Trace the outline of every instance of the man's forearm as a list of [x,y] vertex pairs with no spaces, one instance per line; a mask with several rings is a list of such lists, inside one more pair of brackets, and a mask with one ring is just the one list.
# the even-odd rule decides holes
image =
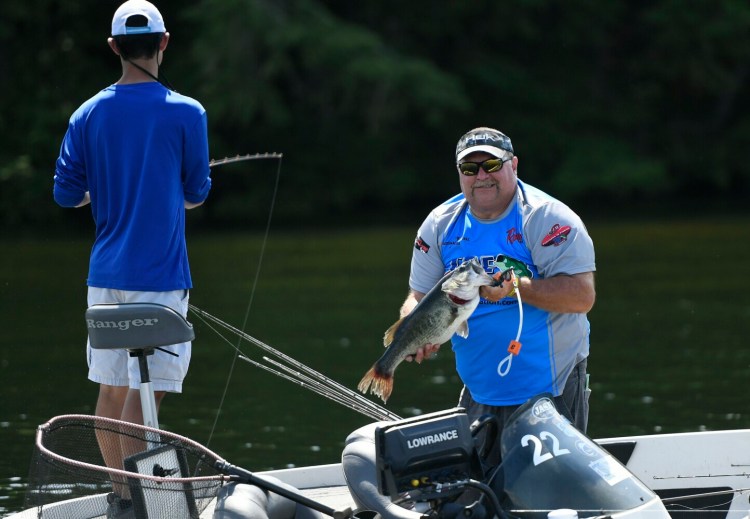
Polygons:
[[574,275],[560,275],[544,279],[519,278],[519,288],[523,302],[547,311],[559,313],[587,313],[593,306],[595,301],[594,272],[588,272]]
[[416,292],[411,289],[400,309],[400,317],[402,318],[409,314],[418,303],[424,296],[425,294],[420,292]]

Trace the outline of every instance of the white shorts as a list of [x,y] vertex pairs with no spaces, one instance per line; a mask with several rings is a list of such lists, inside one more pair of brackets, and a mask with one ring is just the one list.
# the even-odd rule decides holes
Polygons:
[[[129,357],[129,352],[124,349],[109,350],[92,348],[87,340],[88,379],[98,383],[114,386],[128,386],[133,389],[138,389],[140,384],[140,373],[138,357]],[[149,373],[153,390],[180,393],[182,389],[182,383],[187,373],[191,355],[191,342],[160,347],[178,354],[174,356],[156,349],[152,355],[147,356]],[[185,317],[187,316],[189,295],[189,290],[180,290],[161,292],[128,291],[93,287],[88,287],[88,306],[100,304],[147,302],[160,304],[171,308]]]

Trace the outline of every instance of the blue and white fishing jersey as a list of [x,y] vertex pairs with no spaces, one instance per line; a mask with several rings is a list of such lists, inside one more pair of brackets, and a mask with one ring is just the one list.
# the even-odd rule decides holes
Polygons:
[[207,138],[207,119],[205,110],[197,101],[169,90],[156,81],[135,84],[113,85],[103,90],[87,101],[71,116],[56,165],[54,196],[60,206],[72,207],[81,202],[86,191],[90,191],[92,215],[97,229],[91,254],[87,284],[96,287],[137,291],[166,291],[192,288],[185,237],[185,201],[196,203],[205,201],[211,186]]
[[[457,195],[432,211],[417,232],[411,265],[410,288],[426,294],[444,274],[454,269],[464,261],[476,257],[490,274],[513,267],[518,277],[546,278],[561,274],[570,275],[595,271],[595,255],[592,241],[581,219],[566,205],[537,189],[519,181],[516,197],[503,215],[493,220],[480,220],[473,215],[463,195]],[[520,315],[517,298],[512,296],[493,303],[483,299],[468,321],[469,337],[464,339],[454,334],[452,341],[458,373],[476,402],[496,406],[517,405],[545,391],[559,397],[569,375],[576,364],[589,355],[589,323],[585,314],[549,312],[523,303],[522,347],[518,355],[509,354],[508,346],[518,333]]]

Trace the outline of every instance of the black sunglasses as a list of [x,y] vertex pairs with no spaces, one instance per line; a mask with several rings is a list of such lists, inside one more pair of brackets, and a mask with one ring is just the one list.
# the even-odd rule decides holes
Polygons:
[[462,162],[457,165],[460,173],[466,176],[474,176],[478,174],[480,168],[484,170],[487,173],[491,173],[499,171],[503,166],[504,163],[511,159],[504,159],[495,158],[486,160],[480,163],[476,162]]

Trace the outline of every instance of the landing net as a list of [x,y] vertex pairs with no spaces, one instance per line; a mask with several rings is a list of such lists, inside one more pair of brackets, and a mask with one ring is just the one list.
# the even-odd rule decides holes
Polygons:
[[[32,458],[25,508],[37,508],[37,517],[67,519],[72,518],[98,518],[106,515],[118,507],[132,508],[134,518],[179,517],[196,518],[211,504],[222,484],[230,479],[214,468],[220,457],[203,446],[187,438],[161,430],[121,421],[86,415],[66,415],[57,417],[38,427],[34,452]],[[121,449],[123,460],[112,455]]]

